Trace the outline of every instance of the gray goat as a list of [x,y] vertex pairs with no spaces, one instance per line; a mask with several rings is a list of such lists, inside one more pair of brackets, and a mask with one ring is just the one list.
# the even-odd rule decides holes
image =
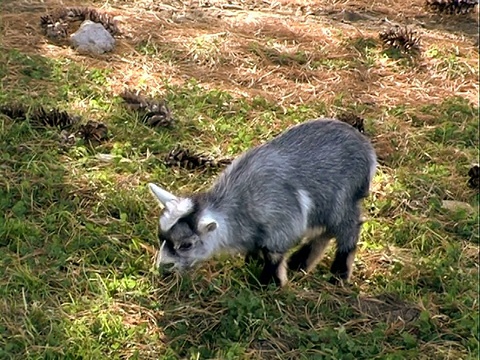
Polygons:
[[[150,190],[165,209],[159,219],[159,233],[160,249],[156,264],[174,264],[173,268],[184,270],[219,253],[226,252],[246,254],[246,261],[263,257],[264,266],[259,279],[262,284],[275,283],[282,286],[287,282],[286,269],[310,271],[317,265],[331,238],[335,237],[337,245],[335,258],[331,267],[332,282],[349,281],[361,226],[361,200],[368,196],[370,184],[376,169],[376,155],[369,141],[352,126],[334,119],[316,119],[294,126],[269,142],[251,149],[237,158],[220,176],[209,191],[184,197],[178,197],[154,184],[149,184]],[[302,242],[302,246],[286,260],[286,253],[293,247]]]

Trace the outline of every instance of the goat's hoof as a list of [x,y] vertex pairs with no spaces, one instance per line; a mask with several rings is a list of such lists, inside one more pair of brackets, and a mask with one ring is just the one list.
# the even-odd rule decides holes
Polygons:
[[328,282],[333,285],[339,286],[343,286],[348,284],[348,279],[340,275],[333,275],[329,278]]

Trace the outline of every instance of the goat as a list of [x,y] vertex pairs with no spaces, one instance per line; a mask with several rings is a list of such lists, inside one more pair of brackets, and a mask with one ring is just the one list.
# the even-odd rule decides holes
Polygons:
[[[350,125],[334,119],[314,119],[292,127],[270,141],[249,150],[237,158],[227,167],[208,191],[185,196],[177,196],[150,182],[149,187],[153,195],[165,209],[159,219],[159,232],[160,249],[156,265],[169,264],[181,271],[222,252],[243,253],[247,262],[263,256],[264,264],[259,280],[261,284],[275,283],[281,287],[287,283],[287,268],[309,272],[318,264],[331,238],[335,238],[337,244],[335,257],[331,266],[332,282],[349,281],[362,224],[361,215],[361,200],[368,196],[370,185],[375,173],[377,164],[375,152],[367,138]],[[301,247],[286,260],[287,252],[300,243]]]

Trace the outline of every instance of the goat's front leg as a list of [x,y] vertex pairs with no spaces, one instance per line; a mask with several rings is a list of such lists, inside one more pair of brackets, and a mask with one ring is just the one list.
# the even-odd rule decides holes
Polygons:
[[255,263],[261,264],[263,260],[259,250],[254,250],[247,252],[247,254],[245,256],[245,263],[248,265]]
[[285,259],[284,253],[272,252],[264,248],[263,251],[264,259],[265,263],[259,280],[262,285],[267,285],[272,282],[281,287],[287,283],[287,275]]

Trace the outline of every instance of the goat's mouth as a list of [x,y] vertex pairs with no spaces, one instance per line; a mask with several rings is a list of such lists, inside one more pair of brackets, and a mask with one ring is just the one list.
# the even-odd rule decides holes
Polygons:
[[163,273],[168,274],[172,273],[176,270],[178,269],[178,264],[174,264],[170,263],[167,264],[162,262],[162,249],[161,249],[157,251],[156,257],[153,265]]
[[154,264],[157,269],[161,270],[161,272],[167,275],[176,272],[183,274],[188,272],[194,268],[199,261],[195,260],[187,264],[180,262],[174,262],[164,263],[162,260],[162,248],[157,252]]

